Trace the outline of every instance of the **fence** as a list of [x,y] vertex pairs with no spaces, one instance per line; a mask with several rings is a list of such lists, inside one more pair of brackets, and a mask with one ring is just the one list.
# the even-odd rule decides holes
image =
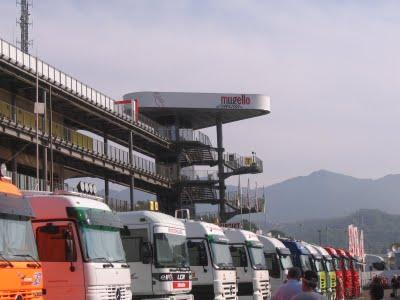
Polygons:
[[[120,148],[109,144],[106,152],[104,142],[67,127],[56,122],[51,123],[53,136],[57,139],[67,142],[74,146],[97,155],[104,156],[115,162],[126,165],[130,165],[129,158],[129,151]],[[166,167],[158,166],[153,162],[144,158],[134,155],[133,156],[133,167],[148,173],[170,179],[169,169]],[[36,116],[31,112],[29,112],[18,107],[15,107],[16,116],[15,116],[17,123],[29,130],[36,130]],[[0,116],[4,117],[10,120],[14,118],[12,114],[13,108],[9,103],[0,100]],[[46,133],[49,134],[50,121],[47,122],[46,127],[44,124],[43,117],[39,115],[39,126],[40,134]]]
[[[35,76],[57,86],[62,89],[109,112],[124,120],[134,123],[133,116],[125,113],[115,105],[115,100],[79,81],[54,67],[31,55],[23,52],[18,48],[5,41],[0,38],[0,58],[12,63]],[[137,123],[140,127],[163,138],[168,138],[163,135],[164,131],[158,123],[140,114],[140,119]]]

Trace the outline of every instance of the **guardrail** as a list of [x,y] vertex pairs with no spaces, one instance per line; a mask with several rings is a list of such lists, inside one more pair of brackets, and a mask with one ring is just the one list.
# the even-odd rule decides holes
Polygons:
[[125,113],[121,110],[116,109],[115,100],[110,97],[83,83],[73,77],[46,63],[38,58],[23,52],[17,47],[1,39],[0,40],[0,59],[3,59],[21,68],[35,76],[38,76],[41,80],[45,80],[50,83],[55,85],[62,89],[98,106],[106,111],[110,112],[122,119],[136,124],[145,130],[157,135],[167,140],[167,136],[163,135],[164,131],[162,126],[156,122],[142,115],[139,116],[139,120],[135,121],[132,116]]

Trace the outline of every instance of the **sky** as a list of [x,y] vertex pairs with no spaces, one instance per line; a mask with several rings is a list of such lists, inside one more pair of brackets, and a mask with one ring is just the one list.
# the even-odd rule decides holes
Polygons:
[[[129,92],[146,90],[157,91],[258,93],[270,95],[272,109],[269,115],[224,126],[225,150],[245,155],[255,151],[264,162],[264,173],[253,177],[260,185],[269,185],[295,176],[306,175],[316,170],[323,169],[363,178],[376,178],[393,173],[400,173],[400,83],[400,1],[267,1],[251,0],[155,1],[151,0],[123,1],[34,0],[32,11],[33,26],[31,36],[34,42],[30,52],[116,99]],[[17,11],[15,0],[1,0],[0,5],[0,38],[14,42],[19,32],[16,26]],[[215,128],[204,130],[215,140]]]

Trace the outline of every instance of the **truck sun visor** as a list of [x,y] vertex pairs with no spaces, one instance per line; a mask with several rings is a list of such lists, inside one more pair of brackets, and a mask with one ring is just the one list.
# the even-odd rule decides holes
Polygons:
[[67,215],[72,218],[76,219],[77,221],[83,225],[90,226],[100,226],[114,228],[122,229],[123,225],[121,221],[115,212],[107,211],[98,209],[77,207],[67,207]]
[[9,196],[4,194],[0,194],[0,213],[3,214],[19,216],[28,217],[34,217],[33,212],[31,207],[28,201],[25,197],[17,197]]
[[207,234],[207,238],[209,242],[221,243],[228,244],[229,240],[224,236],[218,235],[209,234],[208,236]]

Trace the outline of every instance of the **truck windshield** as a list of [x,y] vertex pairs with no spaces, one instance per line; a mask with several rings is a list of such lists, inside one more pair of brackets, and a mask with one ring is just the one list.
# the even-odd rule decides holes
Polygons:
[[119,229],[115,228],[98,228],[85,225],[79,225],[80,229],[81,235],[85,256],[89,261],[98,262],[98,261],[105,262],[125,262],[125,256],[119,231]]
[[285,270],[289,269],[293,267],[293,265],[290,255],[280,255],[280,259],[282,266],[283,269]]
[[231,254],[229,249],[229,245],[225,243],[210,242],[210,244],[213,260],[216,266],[221,267],[219,268],[230,267],[230,268],[234,267]]
[[334,268],[336,271],[340,271],[341,269],[338,258],[334,257],[333,260],[333,264]]
[[347,258],[342,258],[343,262],[343,265],[345,270],[349,270],[350,269],[349,266],[349,262]]
[[38,256],[34,237],[31,223],[29,219],[0,218],[0,261],[3,259],[14,261],[21,261],[38,260]]
[[322,265],[322,260],[318,259],[316,259],[314,260],[316,271],[316,272],[320,272],[324,271],[323,264]]
[[312,269],[309,257],[310,256],[306,255],[302,254],[304,255],[299,255],[301,267],[303,271],[312,270]]
[[332,260],[328,259],[325,260],[326,271],[329,272],[334,271],[333,267]]
[[154,236],[155,243],[156,261],[156,265],[159,267],[189,267],[188,261],[189,261],[187,248],[186,243],[186,237],[183,235],[172,234],[166,233],[155,233]]
[[263,248],[259,247],[255,247],[247,246],[247,248],[249,252],[250,259],[254,268],[257,269],[266,269],[266,264]]

